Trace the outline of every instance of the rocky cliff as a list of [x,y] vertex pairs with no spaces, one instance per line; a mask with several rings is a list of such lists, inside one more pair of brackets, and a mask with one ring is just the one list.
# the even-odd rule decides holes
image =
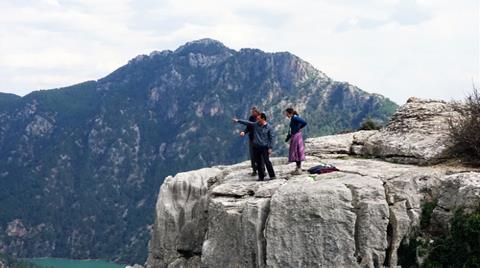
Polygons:
[[285,158],[273,159],[278,179],[261,183],[249,175],[248,162],[229,166],[219,166],[182,173],[167,178],[161,187],[156,207],[156,215],[146,266],[150,268],[165,267],[378,267],[387,266],[394,267],[403,262],[400,248],[408,242],[419,228],[423,205],[435,199],[436,205],[429,221],[439,229],[446,229],[455,209],[473,210],[480,202],[480,171],[441,162],[447,158],[448,136],[445,120],[453,111],[448,103],[428,100],[410,99],[408,103],[400,108],[386,127],[379,131],[364,131],[347,134],[314,138],[307,141],[308,156],[303,168],[308,168],[323,161],[335,165],[341,171],[319,175],[291,175],[295,165],[288,164]]

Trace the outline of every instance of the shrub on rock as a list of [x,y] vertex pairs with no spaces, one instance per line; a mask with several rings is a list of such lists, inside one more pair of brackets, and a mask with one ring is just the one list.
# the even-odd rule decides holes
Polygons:
[[454,105],[454,109],[458,112],[459,116],[455,118],[453,118],[449,121],[450,133],[453,143],[452,151],[454,155],[463,158],[476,162],[477,164],[480,163],[480,92],[475,87],[472,93],[468,96],[464,102],[458,102]]
[[451,222],[450,232],[446,235],[436,239],[432,246],[432,250],[424,264],[425,267],[480,267],[480,207],[478,210],[470,214],[466,214],[461,210],[456,211]]
[[380,130],[382,127],[383,126],[379,123],[370,118],[364,120],[361,125],[359,129],[357,130]]

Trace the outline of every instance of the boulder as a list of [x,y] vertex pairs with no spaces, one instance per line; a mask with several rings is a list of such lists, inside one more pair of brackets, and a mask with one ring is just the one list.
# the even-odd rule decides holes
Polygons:
[[399,108],[392,117],[386,128],[384,128],[367,139],[362,149],[362,154],[372,156],[384,158],[396,162],[425,165],[438,163],[450,157],[449,152],[451,145],[448,120],[458,115],[454,110],[452,104],[443,101],[429,100],[424,100],[411,98],[407,103]]
[[306,152],[311,155],[326,158],[341,158],[350,155],[374,157],[381,158],[388,161],[408,164],[427,165],[436,164],[452,157],[449,151],[452,144],[449,132],[449,120],[458,116],[452,103],[434,100],[424,100],[416,98],[411,98],[396,111],[386,127],[380,130],[364,131],[312,138],[306,140]]
[[325,136],[313,138],[308,139],[305,141],[306,153],[313,156],[322,157],[331,157],[337,155],[344,155],[360,153],[363,146],[365,142],[369,137],[378,132],[377,130],[372,130],[370,131],[360,131],[349,133]]

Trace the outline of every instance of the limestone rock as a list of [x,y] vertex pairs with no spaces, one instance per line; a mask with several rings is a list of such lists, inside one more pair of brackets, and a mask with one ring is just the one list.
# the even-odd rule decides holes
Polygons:
[[272,267],[302,267],[377,266],[383,264],[387,245],[388,205],[385,200],[385,194],[381,180],[354,174],[342,174],[338,176],[331,174],[327,174],[320,180],[315,181],[307,177],[300,178],[280,188],[272,198],[271,205],[271,210],[266,230],[267,246],[267,266]]
[[462,173],[445,176],[441,179],[438,195],[438,203],[432,214],[432,219],[440,228],[445,229],[449,228],[448,224],[456,208],[463,208],[466,213],[470,213],[478,207],[480,203],[480,173],[476,172],[465,172],[467,173]]
[[147,267],[166,267],[179,259],[196,255],[200,255],[205,234],[207,230],[208,206],[208,186],[214,182],[221,173],[220,169],[212,168],[206,168],[195,172],[185,173],[180,173],[173,177],[167,177],[164,182],[161,188],[156,208],[156,219],[152,236],[149,246],[149,256],[147,262]]
[[344,180],[339,180],[349,188],[352,194],[352,204],[357,217],[355,224],[355,237],[356,249],[355,256],[360,266],[365,267],[377,267],[382,266],[385,260],[386,250],[388,246],[387,231],[389,220],[389,207],[386,199],[385,190],[383,186],[384,182],[379,179],[366,176],[356,178],[351,175],[347,175]]
[[439,206],[435,212],[441,220],[444,206],[452,212],[458,205],[474,205],[478,197],[480,184],[478,172],[458,173],[451,168],[405,165],[365,159],[325,159],[309,156],[303,168],[311,167],[321,161],[331,163],[339,168],[340,172],[318,175],[291,175],[295,164],[287,164],[285,158],[274,158],[275,168],[279,179],[271,181],[259,182],[249,175],[249,166],[247,162],[231,166],[225,166],[182,173],[168,178],[161,189],[157,206],[157,216],[150,247],[150,255],[145,267],[308,267],[315,266],[380,267],[384,265],[396,266],[398,262],[397,251],[402,241],[409,238],[413,231],[418,227],[422,205],[426,200],[439,199]]
[[449,157],[448,153],[448,149],[451,144],[448,128],[448,119],[457,115],[451,104],[442,101],[428,100],[423,100],[411,98],[406,104],[400,107],[392,117],[387,127],[367,139],[362,150],[363,154],[380,157],[404,163],[421,164],[429,164],[439,162]]
[[200,267],[201,261],[199,256],[195,256],[188,258],[183,257],[176,259],[172,264],[171,262],[168,266],[168,268],[181,268],[196,267]]
[[264,198],[244,198],[240,199],[229,197],[219,197],[211,199],[209,209],[209,222],[208,231],[203,245],[202,258],[202,263],[208,267],[265,267],[265,252],[266,242],[263,232],[266,219],[268,215],[270,199]]
[[458,116],[451,103],[433,100],[424,100],[416,98],[410,98],[407,103],[400,107],[392,117],[387,126],[379,131],[360,131],[351,133],[319,137],[306,140],[306,152],[311,155],[326,158],[340,158],[349,155],[365,156],[382,158],[389,161],[410,164],[418,164],[425,165],[438,163],[450,158],[449,149],[452,144],[449,135],[449,127],[448,120]]
[[358,148],[362,148],[364,144],[368,137],[374,134],[379,131],[374,130],[370,131],[361,131],[343,134],[324,136],[312,138],[306,140],[306,150],[307,154],[315,156],[330,156],[336,154],[348,154],[352,153],[352,146],[355,146],[353,150],[356,152],[362,151]]
[[27,235],[29,233],[20,219],[16,219],[8,223],[5,233],[8,235],[6,236],[17,237],[22,237]]
[[388,259],[389,259],[388,267],[395,267],[398,262],[398,256],[397,252],[403,239],[409,235],[411,231],[412,226],[412,222],[407,212],[408,210],[406,206],[406,200],[402,200],[404,201],[397,202],[390,206],[390,219],[392,231],[391,236],[391,241]]
[[308,177],[295,180],[281,188],[272,198],[271,209],[266,231],[267,245],[267,263],[269,267],[313,267],[338,265],[343,266],[351,266],[355,264],[355,242],[354,237],[356,216],[353,211],[351,191],[344,185],[334,180],[330,181],[311,181]]
[[349,133],[345,134],[342,134],[326,136],[323,136],[315,138],[307,139],[305,143],[306,151],[309,155],[313,155],[318,156],[324,154],[349,154],[350,150],[353,140],[353,133]]

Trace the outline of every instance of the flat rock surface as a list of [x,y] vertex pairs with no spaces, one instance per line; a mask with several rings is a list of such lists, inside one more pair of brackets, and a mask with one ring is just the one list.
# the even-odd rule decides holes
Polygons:
[[314,156],[328,156],[334,154],[348,154],[352,153],[352,145],[363,145],[366,140],[371,136],[379,131],[374,130],[372,131],[361,131],[343,134],[324,136],[313,138],[307,139],[305,143],[306,149],[307,154]]

